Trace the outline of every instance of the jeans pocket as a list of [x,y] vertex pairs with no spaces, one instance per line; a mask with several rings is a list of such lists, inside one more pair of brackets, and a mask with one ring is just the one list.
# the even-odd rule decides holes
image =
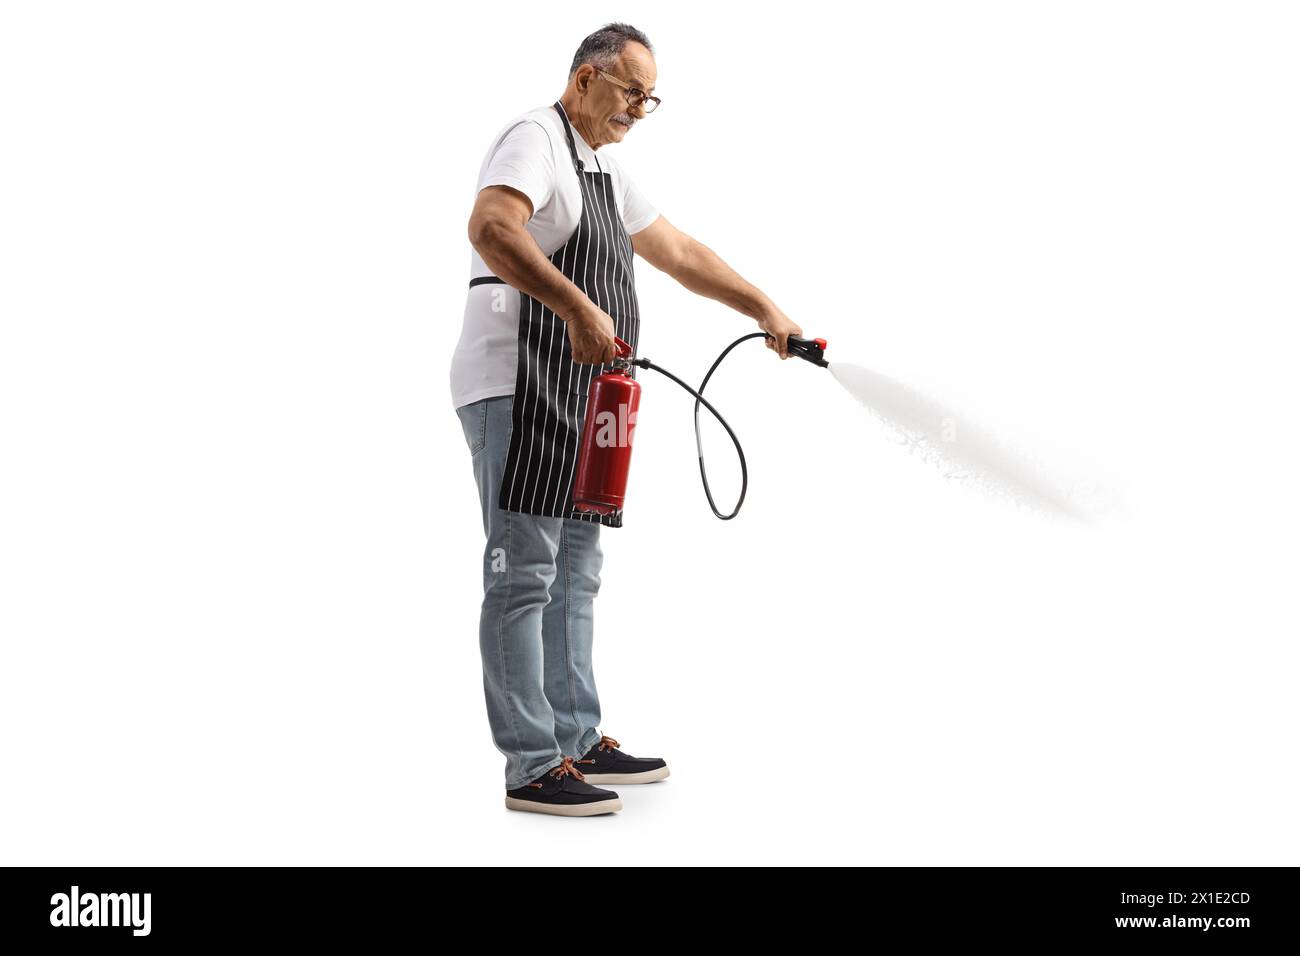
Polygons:
[[461,422],[467,444],[472,457],[478,454],[486,446],[487,418],[487,400],[481,400],[455,409]]

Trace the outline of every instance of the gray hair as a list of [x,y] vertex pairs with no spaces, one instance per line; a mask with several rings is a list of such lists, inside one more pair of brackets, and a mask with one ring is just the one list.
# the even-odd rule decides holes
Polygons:
[[590,64],[600,69],[605,69],[613,65],[629,41],[636,42],[644,46],[653,54],[653,49],[647,36],[641,31],[627,23],[609,23],[585,38],[577,50],[571,65],[569,77],[571,80],[582,65]]

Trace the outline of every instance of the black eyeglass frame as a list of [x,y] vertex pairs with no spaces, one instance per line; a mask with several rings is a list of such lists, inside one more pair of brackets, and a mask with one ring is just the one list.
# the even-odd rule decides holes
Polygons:
[[[624,89],[627,102],[629,107],[642,109],[647,114],[653,113],[661,103],[661,99],[627,83],[618,78],[613,76],[598,68],[594,68],[599,75],[618,86]],[[650,104],[647,108],[646,104]]]

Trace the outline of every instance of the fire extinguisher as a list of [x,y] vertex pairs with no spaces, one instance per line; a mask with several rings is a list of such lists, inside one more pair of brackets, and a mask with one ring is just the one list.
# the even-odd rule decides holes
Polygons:
[[630,375],[632,350],[628,343],[615,336],[616,356],[613,362],[614,368],[594,378],[590,384],[573,497],[573,506],[580,511],[609,514],[622,509],[631,457],[631,447],[642,386]]
[[[701,393],[725,356],[741,342],[751,338],[770,337],[766,332],[755,332],[735,340],[719,355],[706,375],[698,391],[670,372],[645,358],[635,359],[629,344],[616,336],[614,368],[593,379],[590,385],[574,486],[573,505],[576,510],[601,514],[610,514],[623,508],[631,457],[632,442],[640,400],[641,386],[630,374],[630,366],[650,368],[670,378],[695,397],[695,428],[701,477],[708,502],[715,515],[723,521],[735,517],[743,503],[747,489],[747,465],[739,440],[725,419]],[[741,492],[734,508],[728,515],[720,512],[715,503],[708,483],[699,428],[699,409],[702,404],[715,416],[730,436],[737,450],[742,476]],[[787,352],[821,367],[829,367],[824,357],[826,339],[805,339],[791,335],[787,337]]]

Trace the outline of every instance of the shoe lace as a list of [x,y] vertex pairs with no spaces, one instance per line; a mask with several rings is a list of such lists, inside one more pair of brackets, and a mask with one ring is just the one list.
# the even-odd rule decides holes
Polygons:
[[613,738],[602,734],[602,736],[598,746],[599,751],[613,750],[619,746],[619,742]]
[[566,776],[573,776],[576,780],[580,781],[584,780],[584,776],[574,765],[573,758],[565,756],[563,760],[562,764],[549,771],[550,775],[558,780],[562,780]]

